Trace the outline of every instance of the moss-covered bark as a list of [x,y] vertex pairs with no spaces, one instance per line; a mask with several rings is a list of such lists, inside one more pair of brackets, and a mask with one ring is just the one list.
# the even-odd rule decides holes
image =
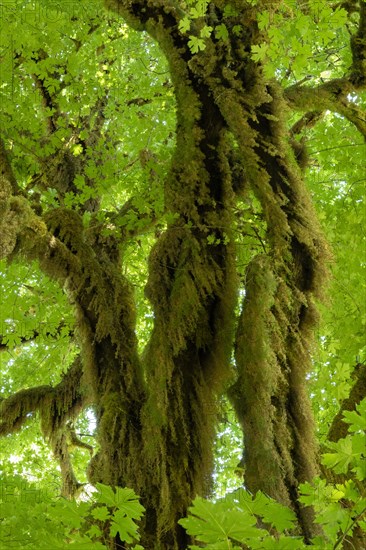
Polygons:
[[[268,100],[257,108],[255,121],[248,121],[252,135],[257,139],[252,153],[258,158],[251,182],[253,190],[261,202],[267,226],[267,237],[272,249],[267,257],[254,259],[248,269],[246,292],[236,340],[236,359],[239,377],[230,393],[243,426],[246,461],[245,483],[252,490],[262,489],[272,496],[294,507],[297,511],[304,534],[309,537],[312,531],[311,521],[296,504],[298,483],[313,477],[317,468],[316,450],[311,410],[306,388],[306,374],[311,367],[310,352],[312,345],[312,330],[317,318],[313,299],[321,297],[323,283],[326,278],[327,249],[299,169],[293,157],[285,130],[285,107],[277,88],[267,85]],[[264,418],[263,409],[269,412]]]
[[[84,231],[80,217],[77,213],[61,209],[52,213],[47,221],[49,230],[60,238],[66,247],[79,262],[80,267],[67,275],[66,288],[70,301],[74,303],[77,317],[77,329],[83,364],[84,386],[94,406],[97,420],[97,439],[100,449],[91,462],[89,469],[89,477],[92,482],[100,482],[111,485],[141,487],[138,481],[139,469],[136,465],[141,452],[140,410],[144,401],[144,384],[137,352],[134,303],[130,284],[121,276],[121,259],[118,252],[118,243],[104,242],[102,237],[92,229]],[[40,259],[41,267],[54,278],[57,274],[58,268],[57,259],[49,254]]]
[[[156,317],[155,328],[146,358],[150,386],[154,389],[145,408],[144,428],[151,442],[147,451],[157,492],[150,496],[157,512],[157,529],[159,534],[172,527],[194,493],[205,494],[204,480],[209,471],[213,422],[205,414],[205,404],[227,372],[231,316],[227,306],[232,308],[235,283],[232,265],[233,251],[227,240],[234,192],[241,195],[243,185],[250,185],[261,202],[268,230],[267,237],[271,251],[267,257],[256,258],[248,270],[245,301],[237,335],[237,380],[230,392],[243,428],[246,453],[246,485],[253,491],[260,489],[296,508],[303,533],[308,537],[312,534],[311,519],[297,508],[297,484],[312,477],[316,471],[316,450],[310,406],[305,387],[305,378],[310,359],[311,333],[316,318],[313,297],[321,294],[321,281],[325,274],[326,248],[286,131],[286,109],[281,90],[264,78],[260,66],[251,60],[250,47],[263,38],[256,25],[256,10],[240,3],[240,15],[225,23],[229,27],[240,23],[242,30],[240,38],[231,33],[228,42],[208,40],[204,51],[197,55],[191,55],[186,40],[177,32],[178,12],[174,3],[114,1],[108,3],[138,29],[146,29],[158,40],[169,61],[177,102],[177,152],[166,188],[167,207],[180,216],[160,240],[151,255],[147,293],[153,305]],[[241,185],[237,181],[238,167],[229,162],[228,135],[238,148],[236,160],[245,176]],[[220,20],[222,4],[213,1],[211,15]],[[219,241],[216,246],[208,245],[210,233]],[[173,538],[162,539],[173,548]]]

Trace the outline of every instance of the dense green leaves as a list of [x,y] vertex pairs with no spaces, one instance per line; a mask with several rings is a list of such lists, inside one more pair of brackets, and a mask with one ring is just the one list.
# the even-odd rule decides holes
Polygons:
[[[36,485],[29,484],[19,477],[6,477],[1,482],[1,510],[2,510],[0,543],[2,547],[18,549],[27,547],[31,549],[44,548],[62,549],[66,547],[81,550],[89,547],[97,550],[107,548],[110,538],[119,534],[120,540],[130,543],[139,540],[138,526],[136,520],[140,519],[144,510],[134,492],[130,489],[116,488],[115,492],[109,487],[98,483],[98,491],[90,494],[87,500],[78,502],[52,498],[44,489],[40,490]],[[135,549],[142,548],[137,545]]]
[[[347,68],[345,64],[350,60],[349,53],[345,56],[342,51],[342,59],[338,54],[338,49],[344,46],[346,35],[345,23],[348,19],[347,11],[341,8],[334,10],[327,0],[315,0],[307,3],[306,9],[300,11],[295,2],[284,2],[281,9],[274,14],[269,10],[260,11],[257,16],[259,29],[268,32],[266,41],[252,47],[253,60],[266,60],[265,70],[268,76],[275,76],[297,81],[307,76],[315,79],[319,73],[326,78],[332,75],[340,75]],[[328,71],[331,63],[331,72]],[[312,39],[316,36],[316,40]]]
[[[216,502],[209,502],[197,497],[189,510],[191,514],[180,522],[196,540],[205,543],[205,548],[220,548],[235,549],[237,543],[244,543],[250,548],[305,548],[301,540],[283,535],[284,532],[293,530],[295,526],[295,516],[292,511],[276,502],[260,492],[254,497],[241,488],[233,493],[228,493],[226,497]],[[194,545],[189,548],[199,548]],[[267,524],[267,529],[263,527]]]
[[326,445],[332,452],[324,453],[322,456],[323,464],[329,468],[333,469],[335,473],[341,474],[347,474],[351,469],[355,474],[357,479],[361,481],[366,480],[366,425],[365,421],[366,415],[366,398],[359,404],[355,406],[357,411],[345,411],[344,416],[344,422],[350,423],[349,430],[350,433],[345,437],[335,442],[327,442]]

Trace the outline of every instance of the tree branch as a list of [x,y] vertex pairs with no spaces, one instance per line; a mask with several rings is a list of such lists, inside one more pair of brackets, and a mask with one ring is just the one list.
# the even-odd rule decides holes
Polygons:
[[349,101],[348,96],[353,92],[355,92],[355,88],[349,80],[345,78],[339,78],[322,84],[316,87],[312,87],[304,85],[295,85],[288,88],[284,91],[284,96],[286,101],[293,109],[305,112],[315,112],[320,113],[326,110],[340,114],[356,126],[356,127],[366,139],[366,114],[353,102]]
[[51,386],[44,385],[19,391],[1,402],[0,407],[0,436],[2,436],[19,431],[25,423],[33,417],[35,412],[39,410],[46,397],[54,390]]
[[366,83],[366,5],[364,0],[359,0],[359,23],[357,32],[351,37],[351,41],[352,63],[350,81],[352,82],[356,89],[365,89]]
[[[44,109],[55,110],[55,114],[51,116],[51,112],[47,118],[47,124],[49,133],[52,134],[56,131],[57,127],[54,121],[54,115],[56,115],[56,119],[60,115],[58,106],[57,106],[54,95],[53,97],[45,84],[45,79],[34,73],[30,76],[32,76],[37,90],[39,91]],[[48,59],[48,55],[42,48],[37,52],[39,60],[32,58],[38,65],[38,61],[42,61]]]
[[299,135],[302,131],[306,129],[311,128],[321,119],[323,115],[323,111],[318,111],[314,110],[316,111],[311,111],[307,112],[294,124],[290,130],[291,135]]
[[64,376],[60,383],[53,387],[49,385],[45,385],[21,390],[2,401],[0,405],[0,435],[2,436],[19,431],[26,422],[33,417],[36,412],[40,413],[42,431],[47,436],[61,427],[67,420],[76,416],[87,402],[87,396],[81,392],[82,368],[80,357],[77,357]]
[[[350,15],[355,11],[359,11],[359,22],[357,32],[351,36],[350,43],[352,55],[352,64],[350,69],[349,76],[334,79],[314,87],[303,85],[303,81],[288,88],[284,91],[284,96],[288,104],[294,109],[302,111],[315,111],[322,112],[326,110],[337,113],[343,116],[353,124],[366,139],[366,116],[365,112],[349,99],[350,94],[359,92],[366,89],[366,5],[364,0],[359,0],[359,9],[356,9],[354,1],[352,4],[352,9],[348,10]],[[334,5],[334,8],[341,7],[346,9],[345,2]]]

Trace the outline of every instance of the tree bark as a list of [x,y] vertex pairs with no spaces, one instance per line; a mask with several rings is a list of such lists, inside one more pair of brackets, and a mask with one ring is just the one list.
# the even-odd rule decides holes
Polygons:
[[[256,24],[256,9],[243,2],[238,17],[225,21],[230,37],[228,41],[206,40],[206,49],[195,56],[190,52],[187,39],[178,30],[180,13],[174,2],[132,2],[120,0],[106,3],[137,29],[149,32],[160,44],[169,62],[177,103],[177,151],[165,192],[167,207],[179,217],[157,244],[151,256],[147,291],[156,315],[155,327],[148,353],[152,392],[145,409],[149,433],[154,435],[155,447],[147,451],[155,475],[156,495],[151,497],[156,511],[158,539],[170,548],[183,548],[173,526],[186,509],[193,495],[207,492],[202,475],[196,475],[197,463],[202,473],[209,476],[213,423],[205,413],[205,402],[212,399],[222,373],[228,372],[229,355],[222,337],[222,326],[231,326],[230,315],[221,313],[232,301],[236,286],[232,265],[235,252],[228,241],[233,201],[249,185],[260,200],[267,225],[267,238],[271,250],[267,258],[256,258],[248,272],[245,303],[239,324],[237,343],[237,380],[230,393],[244,432],[246,459],[245,485],[252,491],[262,490],[294,508],[307,541],[314,532],[311,515],[299,508],[297,485],[314,475],[317,469],[316,448],[310,405],[305,386],[305,376],[310,364],[311,333],[316,319],[313,296],[320,296],[327,258],[326,245],[290,145],[290,137],[286,127],[286,109],[282,90],[264,77],[260,65],[253,62],[249,52],[263,37]],[[229,159],[233,144],[237,147],[236,160],[246,179],[238,183]],[[222,17],[221,2],[211,2],[212,10],[205,20]],[[242,31],[239,38],[232,31],[234,24],[241,24]],[[151,418],[157,418],[156,428],[151,428]],[[212,233],[216,244],[208,244]],[[162,534],[166,528],[170,534],[166,539]]]

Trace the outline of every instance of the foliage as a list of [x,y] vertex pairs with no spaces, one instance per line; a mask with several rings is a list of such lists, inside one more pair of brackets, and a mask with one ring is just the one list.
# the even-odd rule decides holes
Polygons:
[[[135,521],[141,519],[144,510],[132,489],[111,488],[102,484],[84,500],[75,501],[57,500],[44,490],[27,482],[21,477],[7,477],[1,483],[2,513],[2,543],[7,548],[64,548],[66,544],[72,548],[85,548],[86,543],[96,548],[107,548],[103,543],[109,535],[114,536],[118,533],[121,540],[130,543],[139,539],[138,528]],[[260,492],[253,496],[242,487],[213,502],[197,496],[189,510],[189,516],[179,522],[200,546],[190,545],[189,549],[205,548],[215,550],[239,550],[241,544],[250,549],[302,550],[308,547],[297,534],[296,516],[293,511]],[[343,483],[327,483],[324,479],[316,478],[310,483],[302,484],[300,502],[306,506],[312,506],[316,513],[315,522],[321,526],[323,534],[314,537],[310,546],[316,550],[342,549],[345,538],[351,535],[357,524],[366,534],[366,495],[350,477]],[[344,413],[345,420],[350,424],[348,437],[336,443],[328,442],[328,446],[337,452],[323,454],[324,464],[336,473],[348,473],[351,466],[358,480],[362,481],[366,478],[365,459],[365,436],[366,398],[353,411]],[[349,456],[345,457],[346,442],[350,441]],[[141,545],[136,544],[130,548],[143,549]]]
[[[136,522],[141,519],[144,510],[133,490],[118,488],[115,491],[110,487],[98,483],[97,490],[88,495],[87,500],[71,501],[59,498],[57,500],[44,489],[27,482],[22,477],[6,477],[1,482],[1,530],[0,541],[3,548],[56,549],[71,548],[78,549],[89,548],[102,549],[108,547],[108,540],[118,534],[121,541],[131,543],[139,540],[138,526]],[[143,547],[135,543],[131,548],[138,550]]]
[[[190,510],[190,516],[179,521],[197,541],[207,543],[203,548],[221,549],[225,548],[235,550],[239,548],[238,543],[243,543],[250,548],[266,548],[270,549],[279,548],[305,548],[301,541],[293,537],[284,535],[284,531],[290,531],[295,528],[296,517],[290,510],[260,492],[254,497],[243,489],[239,489],[234,492],[228,494],[225,498],[213,503],[199,498],[195,499]],[[262,524],[261,528],[257,527],[258,521]],[[189,546],[196,550],[199,546]],[[264,527],[263,523],[268,525],[268,529]]]
[[[205,548],[238,550],[238,542],[251,549],[304,549],[308,547],[300,536],[296,536],[296,517],[292,511],[260,492],[254,496],[241,487],[215,502],[211,502],[197,497],[189,509],[190,515],[180,522],[197,541],[206,544],[198,546],[190,546],[191,549]],[[320,525],[323,534],[313,538],[310,548],[332,550],[336,548],[342,549],[344,540],[351,535],[357,524],[366,534],[366,489],[349,477],[342,483],[329,483],[324,479],[317,477],[311,482],[304,483],[301,487],[301,494],[299,501],[306,506],[312,506],[316,514],[315,522]],[[365,431],[366,407],[366,398],[356,407],[357,411],[346,411],[344,415],[345,421],[350,424],[348,436],[335,443],[327,442],[327,446],[334,452],[322,454],[324,465],[335,472],[350,475],[354,472],[356,480],[363,481],[366,477],[366,435]]]
[[326,446],[334,452],[323,453],[323,464],[328,468],[332,468],[336,474],[349,474],[349,470],[353,472],[357,480],[364,481],[366,478],[366,398],[356,406],[356,411],[344,411],[344,422],[350,424],[349,429],[349,435],[335,442],[327,442]]
[[[315,74],[329,70],[329,60],[332,64],[332,72],[341,75],[345,68],[344,63],[349,62],[349,57],[337,58],[337,50],[344,41],[346,34],[345,24],[348,19],[347,11],[341,7],[335,10],[327,0],[310,0],[307,4],[307,9],[299,13],[294,2],[285,2],[281,10],[274,14],[267,10],[258,13],[258,27],[268,31],[269,40],[260,44],[253,46],[252,51],[253,59],[257,60],[266,61],[266,71],[269,76],[284,76],[289,73],[297,80],[304,78],[313,78],[313,67],[316,68]],[[311,39],[316,33],[317,39],[316,43]]]

